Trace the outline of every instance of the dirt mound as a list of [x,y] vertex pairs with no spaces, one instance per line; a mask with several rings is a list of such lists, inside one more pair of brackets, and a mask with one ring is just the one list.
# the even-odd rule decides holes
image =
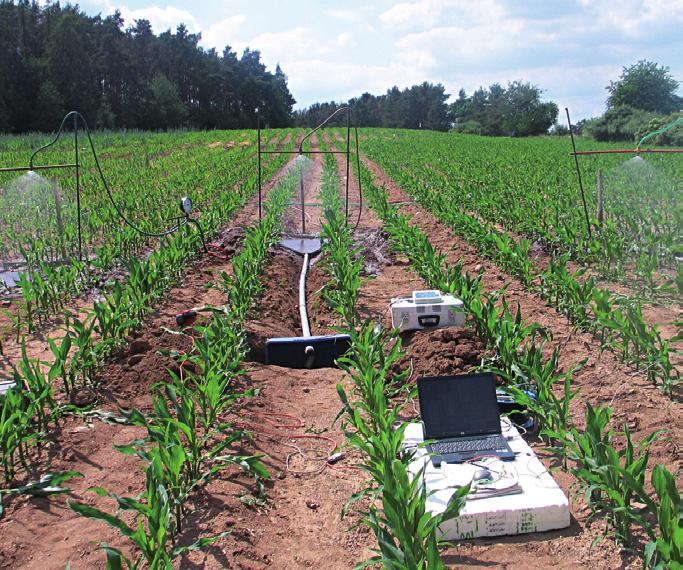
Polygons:
[[253,361],[263,362],[265,357],[265,345],[267,338],[301,336],[301,329],[298,302],[298,284],[303,258],[287,249],[277,245],[273,250],[263,281],[265,288],[259,300],[257,314],[246,324],[247,342],[250,350],[249,359]]
[[237,254],[242,250],[244,238],[246,233],[245,229],[241,227],[231,227],[222,231],[211,241],[211,245],[216,247],[225,255],[231,257]]
[[[134,406],[146,409],[151,403],[151,386],[169,379],[169,370],[179,374],[179,367],[173,357],[162,354],[159,350],[173,350],[181,353],[189,351],[192,346],[192,339],[186,335],[173,335],[160,327],[145,332],[143,336],[131,341],[127,349],[123,350],[118,357],[101,371],[97,378],[97,391],[100,398],[106,402],[126,408]],[[176,328],[174,323],[168,322],[168,329]]]
[[406,357],[399,363],[399,370],[412,365],[414,377],[429,375],[448,375],[465,373],[479,364],[485,352],[485,344],[475,334],[471,329],[444,328],[434,330],[410,331],[401,334],[406,353]]

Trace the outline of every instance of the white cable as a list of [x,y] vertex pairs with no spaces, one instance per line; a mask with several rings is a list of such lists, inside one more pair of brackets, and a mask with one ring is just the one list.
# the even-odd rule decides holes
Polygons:
[[310,337],[311,335],[306,306],[306,280],[309,263],[309,254],[305,252],[299,284],[299,308],[302,330],[302,337]]

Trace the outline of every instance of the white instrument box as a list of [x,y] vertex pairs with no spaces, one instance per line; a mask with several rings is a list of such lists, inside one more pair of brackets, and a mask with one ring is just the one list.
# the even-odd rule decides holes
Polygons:
[[[512,461],[501,461],[495,458],[483,458],[477,463],[501,474],[501,480],[491,486],[504,486],[507,480],[518,483],[522,492],[482,498],[470,495],[459,517],[447,521],[438,529],[443,540],[459,540],[493,536],[510,535],[566,528],[570,525],[570,512],[568,498],[513,425],[504,418],[501,423],[502,432],[517,457]],[[426,449],[418,446],[423,442],[423,428],[421,423],[410,423],[404,431],[404,446],[418,448],[408,468],[413,476],[421,476],[427,492],[426,509],[434,515],[444,512],[456,488],[472,482],[477,466],[465,463],[457,464],[442,463],[440,468],[436,468],[430,459]]]
[[443,295],[438,291],[413,291],[412,297],[392,299],[390,305],[392,316],[392,324],[394,328],[398,328],[402,331],[452,327],[463,327],[465,320],[464,305],[462,301],[450,295]]

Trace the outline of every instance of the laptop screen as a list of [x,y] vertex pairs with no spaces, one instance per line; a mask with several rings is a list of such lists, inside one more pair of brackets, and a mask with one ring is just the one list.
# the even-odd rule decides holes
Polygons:
[[421,415],[425,428],[425,439],[435,439],[464,436],[473,436],[500,433],[500,421],[495,389],[495,379],[492,373],[480,373],[475,374],[441,377],[428,377],[418,378],[418,391]]

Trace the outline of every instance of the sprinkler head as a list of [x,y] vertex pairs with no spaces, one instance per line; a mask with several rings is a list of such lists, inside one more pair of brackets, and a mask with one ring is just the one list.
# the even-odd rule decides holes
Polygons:
[[180,206],[182,211],[185,215],[189,215],[191,214],[193,209],[192,201],[189,197],[185,196],[187,197],[182,197],[180,201]]

